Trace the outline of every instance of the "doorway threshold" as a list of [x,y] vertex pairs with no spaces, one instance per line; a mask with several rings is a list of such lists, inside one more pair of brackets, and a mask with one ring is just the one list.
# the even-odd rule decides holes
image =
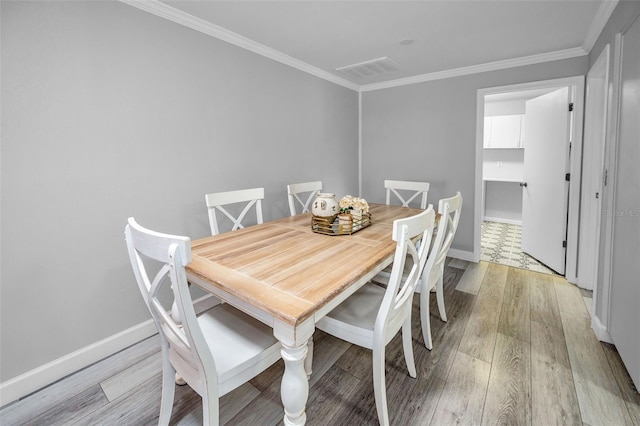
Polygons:
[[481,260],[496,263],[551,275],[559,275],[554,271],[522,251],[521,242],[521,225],[484,221],[481,226]]

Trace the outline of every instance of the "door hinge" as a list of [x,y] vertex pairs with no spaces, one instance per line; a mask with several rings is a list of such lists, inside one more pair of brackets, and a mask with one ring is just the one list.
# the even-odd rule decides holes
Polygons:
[[570,181],[570,173],[566,173],[565,178],[566,181]]
[[574,104],[572,101],[570,104],[569,102],[569,106],[568,110],[571,112],[572,112],[574,108]]
[[565,248],[567,247],[567,242],[565,239],[562,244],[562,247]]
[[604,185],[607,186],[608,178],[608,171],[609,170],[605,169],[604,174]]

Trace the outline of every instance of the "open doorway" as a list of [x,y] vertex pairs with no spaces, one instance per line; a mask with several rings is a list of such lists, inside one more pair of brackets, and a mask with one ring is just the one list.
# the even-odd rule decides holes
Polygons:
[[525,147],[532,145],[526,143],[528,137],[527,130],[527,105],[529,101],[547,94],[558,89],[552,88],[523,90],[491,94],[484,97],[483,166],[483,187],[484,205],[481,232],[481,260],[549,274],[558,273],[541,261],[523,251],[522,243],[523,185],[527,185],[524,173]]
[[[482,233],[485,220],[506,227],[507,231],[501,231],[512,245],[511,252],[503,258],[516,262],[520,259],[521,265],[511,263],[512,266],[530,265],[532,270],[543,272],[545,256],[552,248],[530,248],[540,243],[559,246],[559,254],[548,263],[554,265],[549,269],[565,275],[570,282],[576,282],[576,271],[580,175],[584,78],[580,77],[527,83],[479,90],[477,99],[478,125],[476,158],[477,170],[474,255],[480,260],[482,253]],[[547,140],[550,136],[545,129],[560,125],[556,133],[566,132],[566,152],[556,153],[538,149],[533,140]],[[513,248],[514,240],[523,235],[518,231],[524,222],[525,243],[535,256],[543,259],[542,266],[533,259],[525,260]],[[538,112],[527,117],[527,109]],[[541,125],[543,119],[555,122]],[[528,179],[534,179],[533,185],[529,184]],[[555,114],[546,114],[554,108]],[[555,191],[555,198],[549,195]]]

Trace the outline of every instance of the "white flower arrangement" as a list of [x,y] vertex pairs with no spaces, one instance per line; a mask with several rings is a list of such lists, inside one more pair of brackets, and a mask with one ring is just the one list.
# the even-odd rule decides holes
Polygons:
[[364,198],[354,197],[350,195],[346,195],[346,196],[340,199],[339,203],[340,211],[343,213],[356,213],[356,215],[361,216],[361,215],[369,212],[369,206],[367,202]]

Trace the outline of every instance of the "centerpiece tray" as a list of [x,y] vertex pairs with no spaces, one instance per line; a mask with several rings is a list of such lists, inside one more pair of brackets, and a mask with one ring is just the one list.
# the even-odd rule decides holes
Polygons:
[[312,220],[311,224],[313,232],[331,236],[338,235],[350,235],[371,225],[371,213],[364,213],[360,216],[356,216],[349,214],[342,214],[326,217],[312,216]]

